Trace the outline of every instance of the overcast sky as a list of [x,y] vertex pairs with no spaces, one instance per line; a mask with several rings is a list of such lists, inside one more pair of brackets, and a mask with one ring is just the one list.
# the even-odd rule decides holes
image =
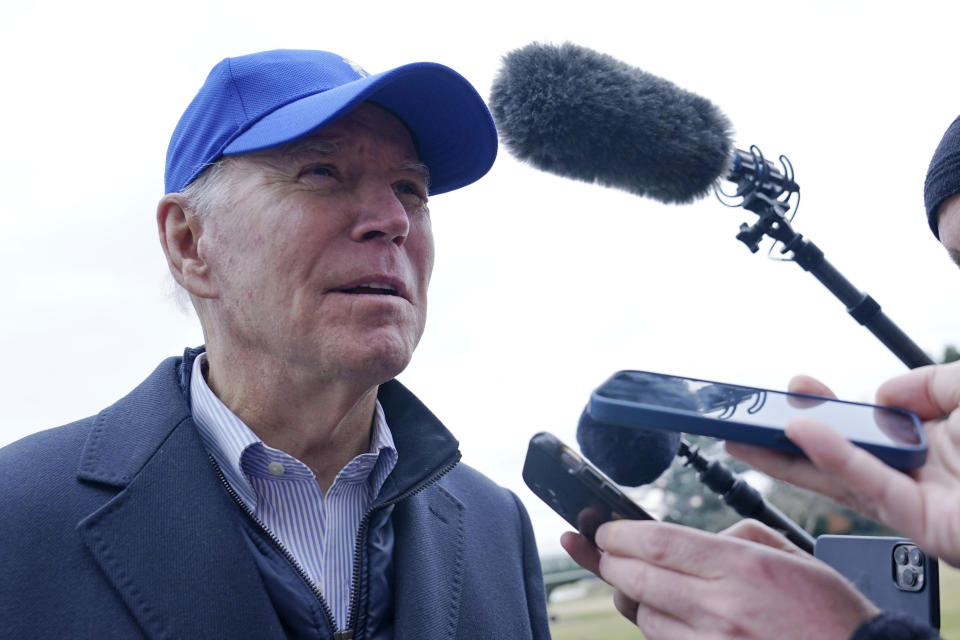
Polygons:
[[[927,228],[921,199],[925,169],[943,131],[960,111],[956,37],[960,6],[952,2],[525,2],[211,2],[95,2],[5,3],[0,22],[0,54],[4,58],[0,220],[0,266],[9,284],[0,304],[0,346],[8,361],[0,374],[4,414],[0,421],[0,444],[101,410],[136,385],[165,357],[202,342],[197,321],[173,304],[154,222],[167,142],[177,120],[213,65],[225,57],[274,48],[314,48],[338,52],[374,72],[421,59],[444,63],[464,74],[485,97],[504,53],[532,42],[571,42],[603,51],[710,99],[734,122],[736,146],[759,145],[768,156],[789,155],[804,197],[794,224],[855,285],[873,295],[894,322],[937,358],[947,343],[960,343],[959,274]],[[426,333],[412,365],[400,376],[460,438],[465,460],[519,494],[532,512],[541,548],[552,552],[565,525],[526,490],[519,475],[528,438],[543,429],[573,443],[577,417],[591,390],[618,369],[645,369],[779,389],[798,371],[820,376],[846,399],[869,401],[877,384],[905,368],[812,277],[797,266],[752,254],[734,238],[740,224],[756,218],[708,198],[689,206],[668,206],[619,192],[550,176],[517,162],[503,148],[492,172],[476,185],[430,200],[438,252]]]

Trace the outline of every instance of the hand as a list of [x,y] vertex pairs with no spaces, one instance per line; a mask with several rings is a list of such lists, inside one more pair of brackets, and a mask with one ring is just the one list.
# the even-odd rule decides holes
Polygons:
[[[960,566],[960,403],[960,362],[919,368],[887,381],[877,391],[876,404],[895,406],[910,410],[926,421],[924,427],[929,444],[928,458],[924,466],[908,474],[893,469],[862,449],[850,443],[830,427],[809,419],[792,420],[786,429],[786,436],[805,452],[807,458],[787,455],[771,450],[730,442],[725,446],[731,455],[774,477],[821,493],[886,524],[915,541],[928,552],[955,566]],[[834,397],[829,389],[813,378],[798,375],[789,385],[789,391]]]
[[668,523],[620,520],[604,524],[597,533],[598,550],[579,534],[565,533],[560,542],[576,561],[615,587],[614,601],[618,610],[640,628],[648,640],[729,638],[748,639],[834,638],[846,640],[861,623],[877,615],[880,611],[833,569],[791,544],[785,537],[754,521],[743,520],[719,535]]

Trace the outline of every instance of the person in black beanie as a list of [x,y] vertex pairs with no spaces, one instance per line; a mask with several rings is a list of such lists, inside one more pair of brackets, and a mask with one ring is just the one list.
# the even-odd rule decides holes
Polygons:
[[924,185],[924,201],[929,224],[934,235],[944,245],[954,262],[960,265],[960,219],[957,213],[960,209],[960,116],[952,122],[943,136],[930,163]]

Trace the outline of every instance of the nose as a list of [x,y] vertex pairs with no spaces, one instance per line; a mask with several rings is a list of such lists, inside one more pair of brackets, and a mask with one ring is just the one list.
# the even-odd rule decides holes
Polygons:
[[382,239],[391,242],[401,247],[410,233],[410,221],[408,213],[403,203],[398,197],[392,186],[388,185],[374,190],[361,200],[359,211],[351,236],[357,241],[367,241]]

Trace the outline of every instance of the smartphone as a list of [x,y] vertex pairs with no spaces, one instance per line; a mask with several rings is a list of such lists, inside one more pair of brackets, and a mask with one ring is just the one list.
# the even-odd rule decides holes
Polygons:
[[523,468],[522,476],[529,488],[592,543],[597,529],[602,523],[615,519],[631,519],[648,520],[654,518],[623,493],[615,483],[576,452],[550,433],[542,432],[531,437]]
[[940,628],[939,584],[938,563],[936,559],[926,554],[912,540],[893,537],[822,535],[816,541],[814,555],[838,571],[853,583],[858,589],[881,609],[905,613],[936,629]]
[[588,407],[591,417],[600,421],[627,426],[685,432],[770,447],[794,453],[802,453],[782,432],[791,419],[804,416],[818,420],[834,428],[855,444],[867,450],[891,466],[905,471],[924,465],[927,452],[927,443],[921,422],[915,414],[901,409],[832,399],[643,371],[620,371],[612,376],[592,393]]

